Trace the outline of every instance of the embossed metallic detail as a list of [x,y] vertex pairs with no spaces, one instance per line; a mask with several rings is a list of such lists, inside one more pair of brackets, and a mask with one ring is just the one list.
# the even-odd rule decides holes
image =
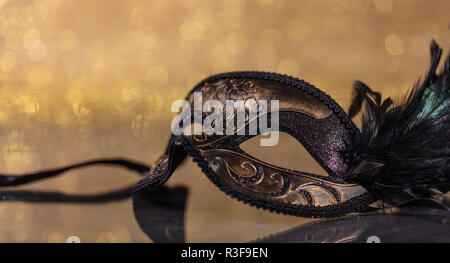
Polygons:
[[292,204],[295,205],[304,205],[302,206],[310,205],[311,207],[312,203],[312,199],[309,193],[303,190],[298,190],[300,191],[289,191],[287,194],[287,201]]
[[169,156],[167,155],[163,155],[165,156],[160,157],[157,162],[153,164],[149,173],[149,177],[157,177],[161,175],[167,171],[168,166]]
[[195,141],[199,143],[202,143],[208,141],[208,137],[203,131],[202,134],[198,135],[191,135],[190,137]]
[[187,99],[193,106],[193,92],[201,92],[203,99],[203,103],[207,100],[217,100],[221,102],[225,105],[225,100],[243,100],[252,98],[256,100],[257,98],[252,95],[256,94],[257,90],[253,81],[244,79],[225,79],[217,81],[210,83],[204,83],[200,88],[194,89]]
[[[256,79],[252,80],[240,78],[230,78],[207,82],[193,90],[187,98],[192,108],[194,104],[194,97],[193,92],[202,92],[202,102],[204,103],[208,100],[219,100],[224,107],[226,100],[243,100],[246,114],[245,119],[247,125],[251,120],[249,117],[249,107],[246,102],[251,99],[258,103],[261,100],[268,100],[268,113],[271,110],[270,101],[274,99],[279,100],[279,111],[292,111],[301,113],[317,119],[325,118],[334,113],[329,107],[312,95],[297,88],[267,80]],[[207,145],[222,139],[227,135],[215,135],[209,136],[203,134],[201,135],[193,135],[189,137],[198,145]],[[230,114],[225,121],[235,118],[235,114]],[[204,113],[206,117],[209,113]]]
[[334,189],[338,192],[340,197],[342,201],[348,200],[352,198],[356,197],[364,193],[368,191],[362,186],[358,185],[354,185],[351,187],[345,187],[337,185],[332,185]]
[[332,187],[322,183],[313,182],[311,183],[306,183],[301,185],[293,191],[300,193],[304,195],[309,195],[311,200],[309,200],[309,205],[319,206],[323,206],[335,204],[340,204],[340,198],[338,192]]
[[[303,195],[307,202],[306,204],[312,206],[313,204],[313,199],[310,193],[305,190],[301,189],[297,189],[296,191],[292,191],[293,193],[296,192],[299,194]],[[295,202],[291,202],[294,204],[295,204]]]
[[320,182],[312,182],[314,183],[309,183],[301,185],[298,189],[299,190],[306,190],[306,192],[308,188],[312,188],[316,187],[321,188],[329,193],[334,200],[333,200],[334,202],[332,203],[339,203],[341,198],[337,190],[330,186],[330,185]]
[[358,184],[343,184],[332,182],[326,180],[326,176],[317,175],[306,172],[295,170],[283,168],[276,166],[254,158],[249,155],[239,153],[226,149],[217,148],[219,149],[211,149],[205,150],[199,149],[203,156],[210,156],[212,155],[221,157],[229,155],[236,156],[232,159],[241,160],[242,157],[247,160],[251,160],[251,161],[261,165],[265,168],[270,168],[277,172],[291,174],[300,176],[311,179],[315,181],[333,185],[346,187],[351,186],[358,186]]
[[[267,80],[232,79],[232,78],[219,80],[212,82],[207,82],[198,88],[194,89],[193,92],[201,92],[203,96],[203,102],[212,99],[225,103],[226,100],[242,100],[253,99],[257,102],[260,100],[268,100],[276,99],[280,101],[280,111],[295,111],[303,113],[317,119],[324,118],[332,114],[332,111],[325,105],[313,96],[299,89],[271,81]],[[188,100],[193,106],[193,93],[188,96]]]
[[[286,194],[290,187],[291,183],[289,176],[277,172],[273,173],[268,176],[265,176],[264,168],[260,165],[256,169],[256,165],[247,160],[245,160],[238,164],[230,162],[224,158],[220,157],[214,157],[209,161],[210,165],[219,175],[227,175],[226,179],[230,178],[235,182],[251,191],[270,196],[277,197]],[[235,167],[239,167],[244,168],[239,171]],[[218,169],[224,167],[226,169]]]
[[308,173],[304,173],[285,169],[271,165],[242,154],[222,149],[200,151],[202,155],[209,164],[210,168],[227,184],[233,184],[237,187],[241,186],[255,194],[262,195],[262,197],[296,205],[305,205],[318,207],[339,204],[366,192],[364,188],[355,184],[341,184],[327,181]]
[[285,195],[288,191],[290,187],[292,184],[292,182],[289,176],[289,175],[282,173],[274,173],[270,175],[270,176],[273,181],[281,181],[280,185],[282,185],[274,192],[272,192],[269,194],[276,197]]
[[254,167],[256,166],[250,162],[246,161],[244,161],[238,166],[240,167],[239,171],[237,171],[231,167],[228,163],[226,163],[228,171],[231,177],[239,183],[247,185],[258,184],[264,175],[264,171],[262,167],[258,165],[258,168]]

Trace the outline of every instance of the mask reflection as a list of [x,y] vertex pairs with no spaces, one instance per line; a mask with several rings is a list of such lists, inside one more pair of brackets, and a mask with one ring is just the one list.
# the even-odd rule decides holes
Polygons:
[[[397,208],[380,209],[367,213],[355,214],[339,218],[322,220],[292,228],[288,230],[262,237],[251,242],[290,243],[355,243],[378,242],[450,242],[450,218],[449,199],[445,198],[439,202],[427,199],[406,203]],[[57,203],[100,204],[132,198],[134,216],[141,230],[154,242],[162,243],[173,242],[179,243],[186,242],[185,219],[187,198],[189,191],[186,186],[176,186],[172,187],[164,186],[153,191],[141,191],[132,195],[130,187],[95,195],[75,195],[58,192],[31,191],[25,190],[0,192],[0,199],[5,202],[12,202],[17,201],[24,202]]]

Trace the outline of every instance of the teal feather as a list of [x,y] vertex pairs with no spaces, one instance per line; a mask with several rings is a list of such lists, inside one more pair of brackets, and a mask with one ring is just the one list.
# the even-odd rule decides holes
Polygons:
[[353,159],[349,161],[350,165],[349,174],[363,161],[368,158],[383,163],[383,167],[372,174],[353,174],[352,177],[354,181],[363,185],[377,194],[379,198],[386,202],[394,204],[403,199],[405,195],[412,198],[427,198],[436,194],[436,190],[443,194],[450,192],[450,56],[448,56],[441,71],[436,73],[443,50],[432,40],[431,47],[431,65],[422,83],[417,83],[400,103],[393,103],[390,99],[382,100],[380,94],[371,90],[368,86],[361,82],[355,82],[355,95],[349,111],[353,117],[361,108],[361,102],[365,102],[366,106],[362,116],[362,125],[361,135],[354,147],[352,153]]
[[417,123],[423,120],[428,119],[439,119],[440,116],[444,116],[450,112],[450,90],[447,86],[446,79],[445,77],[441,83],[435,83],[428,88],[424,91],[423,104],[420,111],[415,120],[411,123],[410,130]]

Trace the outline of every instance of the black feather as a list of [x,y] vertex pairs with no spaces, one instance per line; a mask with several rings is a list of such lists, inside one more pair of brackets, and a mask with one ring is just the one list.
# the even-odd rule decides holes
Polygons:
[[[354,89],[356,94],[350,108],[350,116],[356,115],[361,108],[362,102],[365,102],[365,109],[362,115],[362,127],[361,136],[354,148],[352,156],[355,156],[349,170],[349,176],[355,181],[365,186],[385,201],[392,203],[404,201],[409,198],[423,198],[430,197],[438,191],[445,193],[450,190],[450,145],[449,141],[450,119],[450,60],[447,56],[442,72],[435,74],[443,51],[433,40],[431,46],[431,66],[425,78],[421,84],[417,83],[401,103],[396,105],[388,98],[382,102],[380,93],[372,91],[368,86],[361,82],[355,82]],[[377,170],[361,167],[369,163],[373,164],[374,160],[381,164]]]

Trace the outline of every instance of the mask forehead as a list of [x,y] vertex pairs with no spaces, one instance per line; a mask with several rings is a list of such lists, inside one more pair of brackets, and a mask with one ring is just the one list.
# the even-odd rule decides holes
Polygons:
[[229,78],[206,81],[192,90],[187,99],[193,107],[194,97],[194,92],[201,92],[203,99],[203,105],[208,100],[218,100],[225,106],[226,100],[241,100],[246,101],[252,98],[257,103],[261,100],[271,101],[275,99],[279,101],[279,111],[290,111],[302,113],[317,119],[325,118],[334,113],[330,108],[313,95],[301,89],[273,81],[263,79],[235,78]]
[[[216,100],[221,102],[224,108],[227,100],[234,101],[238,100],[245,101],[252,99],[258,104],[261,100],[269,101],[278,99],[280,116],[280,130],[287,132],[297,139],[329,174],[336,180],[346,172],[348,167],[344,159],[344,154],[353,143],[359,131],[341,108],[326,94],[306,82],[277,74],[274,79],[266,79],[264,75],[247,76],[243,73],[238,72],[225,75],[214,76],[205,80],[194,88],[187,98],[193,109],[194,105],[194,92],[201,92],[203,105],[209,100]],[[204,134],[189,136],[193,144],[198,147],[205,147],[225,139],[230,135],[209,135]],[[254,120],[250,119],[247,108],[246,111],[246,125]],[[268,107],[269,114],[272,107]],[[225,134],[225,125],[222,133]],[[234,146],[237,142],[231,142]]]

